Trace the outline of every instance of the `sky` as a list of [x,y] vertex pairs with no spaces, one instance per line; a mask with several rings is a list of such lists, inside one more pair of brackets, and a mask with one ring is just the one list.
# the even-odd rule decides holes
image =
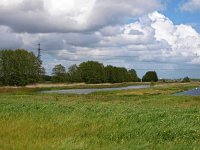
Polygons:
[[112,65],[122,67],[129,69],[135,68],[141,78],[147,71],[157,71],[159,78],[182,78],[188,76],[191,78],[200,78],[200,0],[107,0],[17,0],[0,0],[0,49],[13,49],[22,48],[34,52],[37,56],[37,44],[41,43],[42,53],[41,51],[43,65],[46,69],[47,74],[51,74],[52,68],[57,64],[62,64],[67,68],[73,64],[79,64],[84,61],[92,60],[97,61],[106,65]]

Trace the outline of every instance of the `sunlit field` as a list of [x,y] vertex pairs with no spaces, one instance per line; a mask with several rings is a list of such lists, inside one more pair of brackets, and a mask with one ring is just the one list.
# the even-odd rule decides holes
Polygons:
[[168,84],[150,87],[149,89],[145,89],[122,91],[100,92],[87,95],[61,94],[41,94],[39,88],[35,89],[29,89],[25,88],[17,89],[1,89],[0,98],[0,149],[5,150],[47,150],[84,149],[148,149],[200,149],[200,97],[180,96],[173,96],[174,93],[194,88],[200,86],[200,83],[191,83],[187,84]]

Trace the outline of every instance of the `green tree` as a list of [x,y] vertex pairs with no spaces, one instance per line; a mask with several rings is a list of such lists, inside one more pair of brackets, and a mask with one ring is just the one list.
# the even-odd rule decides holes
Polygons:
[[130,81],[130,77],[128,72],[126,68],[120,67],[116,67],[117,81],[118,83],[125,82],[129,82]]
[[137,72],[133,69],[129,70],[128,72],[130,76],[130,81],[134,82],[138,82],[139,80],[137,74]]
[[190,78],[188,77],[184,77],[186,78],[183,78],[181,82],[185,83],[190,82]]
[[79,69],[79,67],[75,64],[73,65],[68,68],[68,72],[67,72],[69,79],[68,78],[69,82],[77,82],[75,83],[80,82],[82,82],[81,75]]
[[150,71],[148,72],[143,76],[142,81],[145,82],[157,82],[158,81],[158,77],[156,72],[154,71]]
[[100,63],[95,61],[86,61],[88,62],[84,62],[79,65],[79,70],[81,77],[83,81],[83,82],[88,83],[101,83],[105,82],[106,76],[105,77],[105,72],[103,64]]
[[9,85],[14,86],[12,85],[20,86],[24,86],[28,84],[39,82],[44,72],[44,70],[41,65],[42,65],[41,61],[31,52],[21,49],[16,49],[18,50],[4,50],[0,51],[0,82],[4,85]]
[[106,78],[106,82],[111,83],[117,83],[117,76],[116,71],[116,67],[114,67],[110,65],[108,66],[106,66],[105,69]]
[[42,76],[43,80],[43,81],[48,82],[52,81],[52,77],[48,75],[44,75]]
[[113,83],[129,82],[134,82],[138,81],[137,75],[135,70],[131,69],[133,70],[127,71],[127,69],[125,68],[119,67],[115,67],[110,65],[105,67],[106,77],[106,82]]
[[55,82],[66,82],[66,76],[67,78],[66,73],[65,67],[60,64],[58,65],[56,65],[52,70],[52,76],[53,74],[52,81]]

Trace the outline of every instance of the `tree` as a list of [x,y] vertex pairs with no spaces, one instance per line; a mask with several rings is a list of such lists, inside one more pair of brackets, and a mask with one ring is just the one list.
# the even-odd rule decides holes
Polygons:
[[88,62],[84,62],[79,65],[79,69],[78,69],[80,73],[81,77],[83,81],[83,82],[88,83],[101,83],[105,82],[106,79],[105,72],[103,64],[100,63],[95,61],[86,61]]
[[154,71],[150,71],[148,72],[143,76],[142,81],[145,82],[157,82],[158,81],[158,77],[156,72]]
[[116,71],[116,67],[114,67],[110,65],[108,66],[106,66],[105,69],[106,78],[106,82],[111,83],[117,83],[117,76]]
[[132,69],[128,71],[130,76],[130,81],[134,82],[138,82],[139,81],[136,71],[133,69]]
[[125,82],[129,82],[130,81],[130,77],[128,72],[126,68],[120,67],[116,67],[117,83],[118,81],[118,83]]
[[[106,83],[104,82],[112,83],[131,82],[138,82],[139,79],[135,70],[133,69],[132,69],[128,71],[126,68],[120,67],[111,66],[111,65],[104,67],[104,65],[96,61],[88,61],[80,64],[79,66],[75,65],[70,66],[67,73],[65,72],[65,68],[61,65],[57,65],[53,70],[53,76],[54,82],[63,82],[63,80],[70,82],[76,82],[95,83]],[[63,78],[62,77],[62,76],[66,78],[65,79]]]
[[52,81],[55,82],[66,82],[66,72],[65,67],[60,64],[58,65],[56,65],[52,70],[52,76],[53,74]]
[[52,77],[48,75],[44,75],[42,76],[43,80],[43,81],[48,82],[52,81]]
[[180,81],[184,83],[190,82],[190,78],[188,77],[186,77],[182,79],[184,80]]
[[43,74],[44,70],[41,65],[42,65],[41,61],[31,52],[21,49],[16,49],[18,50],[4,50],[0,51],[0,82],[2,83],[0,84],[14,86],[12,85],[20,86],[24,86],[28,84],[35,83],[39,81],[40,81],[41,77]]
[[68,72],[67,72],[69,79],[68,78],[69,82],[82,82],[80,71],[79,72],[79,67],[75,64],[73,65],[68,68]]
[[138,78],[135,70],[133,69],[129,71],[128,72],[126,68],[119,67],[115,67],[110,65],[105,67],[106,77],[106,82],[113,83],[129,82],[137,82],[138,80]]

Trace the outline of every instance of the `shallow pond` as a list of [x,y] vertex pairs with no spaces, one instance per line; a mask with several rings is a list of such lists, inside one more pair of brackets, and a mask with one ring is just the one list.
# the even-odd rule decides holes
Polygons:
[[76,89],[62,90],[58,90],[46,91],[42,91],[42,93],[55,93],[66,94],[64,93],[69,94],[89,94],[94,92],[105,91],[115,91],[124,90],[137,89],[141,89],[148,88],[151,86],[145,85],[141,85],[137,86],[131,86],[125,87],[113,88],[109,88],[93,89]]
[[175,94],[176,95],[183,95],[196,96],[200,96],[200,88],[197,88],[187,91]]

